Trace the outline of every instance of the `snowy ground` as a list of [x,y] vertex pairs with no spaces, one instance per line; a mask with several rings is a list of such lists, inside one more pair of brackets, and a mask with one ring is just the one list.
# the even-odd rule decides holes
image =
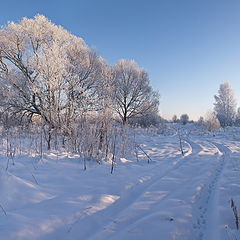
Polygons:
[[145,154],[139,150],[139,162],[135,157],[118,159],[113,174],[110,174],[111,163],[104,163],[100,165],[96,163],[88,163],[87,171],[83,171],[82,163],[77,156],[68,156],[64,153],[58,154],[52,152],[45,155],[43,161],[38,162],[32,157],[15,157],[15,165],[9,165],[8,171],[5,170],[7,160],[5,155],[1,155],[0,187],[0,203],[6,213],[0,209],[0,240],[31,240],[35,239],[48,240],[172,240],[203,240],[240,239],[240,230],[236,230],[233,213],[230,207],[230,198],[234,199],[240,208],[240,139],[236,131],[220,132],[215,136],[192,133],[185,137],[184,147],[185,155],[181,155],[179,148],[179,141],[177,135],[166,136],[156,135],[137,136],[137,141],[152,159],[149,165]]

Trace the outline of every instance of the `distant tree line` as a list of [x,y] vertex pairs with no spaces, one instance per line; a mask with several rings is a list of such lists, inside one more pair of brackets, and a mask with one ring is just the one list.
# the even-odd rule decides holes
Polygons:
[[180,123],[184,125],[185,125],[190,122],[194,122],[192,121],[190,121],[188,114],[182,114],[179,119],[178,119],[177,115],[173,115],[172,120],[173,123]]

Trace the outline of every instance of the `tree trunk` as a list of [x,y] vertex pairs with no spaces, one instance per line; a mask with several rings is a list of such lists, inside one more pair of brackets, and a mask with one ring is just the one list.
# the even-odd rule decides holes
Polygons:
[[51,129],[48,130],[47,143],[47,149],[50,150],[51,150],[51,137],[52,139],[51,133]]

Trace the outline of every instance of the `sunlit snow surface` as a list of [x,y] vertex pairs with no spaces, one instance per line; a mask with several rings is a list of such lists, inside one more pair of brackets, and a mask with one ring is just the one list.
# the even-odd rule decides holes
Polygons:
[[9,171],[5,171],[7,159],[3,150],[1,156],[0,187],[0,203],[7,215],[0,208],[0,240],[33,240],[37,239],[56,240],[158,240],[178,239],[183,240],[202,240],[240,239],[240,235],[236,228],[232,211],[230,207],[230,198],[234,199],[240,212],[240,129],[234,128],[214,134],[204,134],[195,130],[184,138],[184,157],[180,153],[178,136],[172,133],[167,136],[155,134],[137,135],[137,141],[152,160],[149,164],[146,155],[140,151],[138,161],[134,156],[124,156],[118,159],[113,174],[110,174],[111,163],[104,163],[100,164],[88,162],[86,171],[83,170],[83,164],[78,156],[53,152],[45,153],[43,160],[38,162],[31,156],[15,156],[15,165],[9,165]]

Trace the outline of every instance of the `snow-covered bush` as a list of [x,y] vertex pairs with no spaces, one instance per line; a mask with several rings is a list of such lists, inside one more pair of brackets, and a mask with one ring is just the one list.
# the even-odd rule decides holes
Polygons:
[[213,132],[219,129],[220,128],[220,124],[218,119],[217,118],[215,113],[213,112],[209,112],[211,113],[208,113],[205,119],[205,122],[207,131],[212,132]]
[[161,118],[157,112],[148,112],[133,118],[129,120],[129,124],[133,126],[139,126],[145,128],[153,126],[155,127],[159,127],[163,124],[164,120],[164,119]]

